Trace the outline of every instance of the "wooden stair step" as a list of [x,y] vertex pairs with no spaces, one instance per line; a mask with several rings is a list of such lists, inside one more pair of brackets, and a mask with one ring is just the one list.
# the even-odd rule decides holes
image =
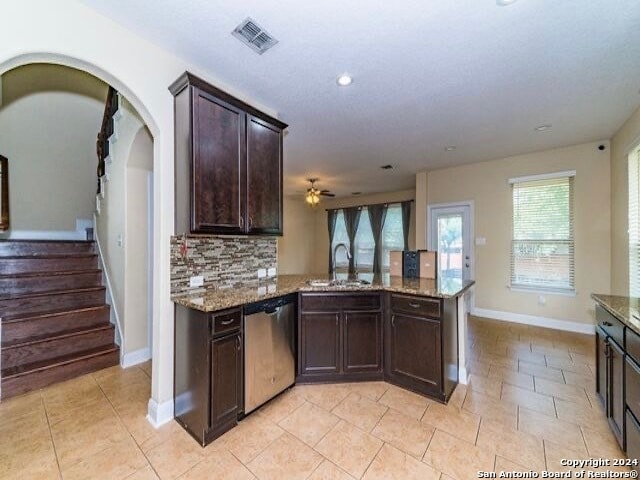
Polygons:
[[66,309],[74,309],[102,305],[105,301],[105,286],[98,286],[76,289],[52,291],[23,295],[18,295],[3,299],[0,299],[0,317],[11,319],[27,316],[31,316],[34,314]]
[[53,337],[38,337],[14,344],[3,344],[0,350],[1,364],[3,369],[16,367],[22,364],[43,361],[83,351],[89,348],[95,348],[112,344],[114,340],[114,326],[110,324],[90,329],[82,329],[63,333]]
[[85,253],[95,253],[95,241],[49,240],[0,240],[0,257],[26,255],[33,254],[60,253],[64,254]]
[[119,347],[113,344],[107,347],[101,347],[89,349],[76,353],[59,357],[45,361],[36,362],[2,370],[0,396],[2,400],[50,385],[54,383],[70,379],[88,373],[119,364]]
[[67,254],[12,256],[0,257],[0,275],[11,275],[29,273],[53,271],[61,271],[93,270],[98,267],[98,255],[94,253],[82,253],[80,254]]
[[102,272],[98,269],[91,269],[89,270],[73,270],[42,272],[32,272],[0,276],[0,286],[1,298],[16,295],[45,292],[52,290],[61,290],[74,289],[83,287],[100,286],[102,281]]
[[47,335],[55,336],[66,331],[83,328],[89,329],[110,324],[110,306],[102,303],[102,305],[73,309],[64,309],[25,316],[19,316],[12,318],[3,318],[2,322],[1,337],[2,344],[11,344],[25,341],[29,338]]

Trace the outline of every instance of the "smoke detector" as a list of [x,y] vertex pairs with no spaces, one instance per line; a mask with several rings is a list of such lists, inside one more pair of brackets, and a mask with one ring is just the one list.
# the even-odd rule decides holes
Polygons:
[[242,42],[261,55],[276,44],[278,43],[278,40],[273,37],[256,22],[248,16],[244,21],[239,24],[231,33]]

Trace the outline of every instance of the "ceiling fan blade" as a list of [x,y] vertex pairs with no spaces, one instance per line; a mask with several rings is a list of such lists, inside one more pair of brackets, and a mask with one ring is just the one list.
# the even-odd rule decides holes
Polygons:
[[335,194],[331,193],[327,191],[321,191],[318,195],[330,197],[335,197]]

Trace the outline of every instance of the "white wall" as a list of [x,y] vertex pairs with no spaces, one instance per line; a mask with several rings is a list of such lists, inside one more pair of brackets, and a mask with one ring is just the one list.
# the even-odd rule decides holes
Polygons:
[[278,274],[304,274],[313,273],[316,253],[316,220],[319,210],[310,208],[301,196],[289,196],[284,198],[283,211],[284,223],[283,236],[278,238],[277,244],[278,252]]
[[[594,324],[594,303],[590,297],[591,293],[608,293],[611,275],[610,262],[610,158],[608,142],[597,142],[427,172],[427,192],[428,204],[434,204],[472,200],[475,204],[475,237],[486,237],[486,245],[475,247],[476,274],[475,301],[476,308],[497,312],[505,312],[590,325]],[[512,196],[508,179],[512,177],[561,171],[576,170],[574,193],[576,296],[543,294],[546,299],[546,305],[538,304],[539,294],[512,291],[508,287],[510,280],[510,260],[512,217]],[[419,202],[417,215],[426,219],[426,205]],[[599,143],[608,146],[604,152],[597,149]]]
[[253,102],[246,95],[221,81],[209,72],[203,71],[149,42],[74,0],[24,0],[3,5],[3,26],[0,30],[0,75],[16,66],[37,62],[57,63],[83,69],[116,88],[132,103],[144,120],[154,138],[154,286],[153,299],[154,311],[152,397],[149,407],[149,419],[156,424],[168,421],[173,415],[173,305],[170,299],[169,245],[174,226],[174,162],[173,99],[167,88],[179,75],[188,70],[271,115],[277,116],[276,112]]
[[21,67],[3,74],[2,89],[3,102],[0,106],[0,153],[9,159],[10,171],[10,212],[11,230],[4,235],[25,236],[26,232],[50,232],[76,231],[76,219],[92,219],[96,186],[96,136],[100,128],[108,85],[81,71],[53,65],[40,64]]

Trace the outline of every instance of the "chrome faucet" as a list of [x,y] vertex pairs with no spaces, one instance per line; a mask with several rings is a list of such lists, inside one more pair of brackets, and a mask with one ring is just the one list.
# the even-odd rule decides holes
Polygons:
[[347,258],[349,261],[351,259],[351,255],[348,246],[344,243],[339,243],[334,247],[333,256],[333,263],[332,267],[333,279],[335,281],[337,276],[336,267],[336,258],[337,252],[340,247],[343,247],[345,250]]

